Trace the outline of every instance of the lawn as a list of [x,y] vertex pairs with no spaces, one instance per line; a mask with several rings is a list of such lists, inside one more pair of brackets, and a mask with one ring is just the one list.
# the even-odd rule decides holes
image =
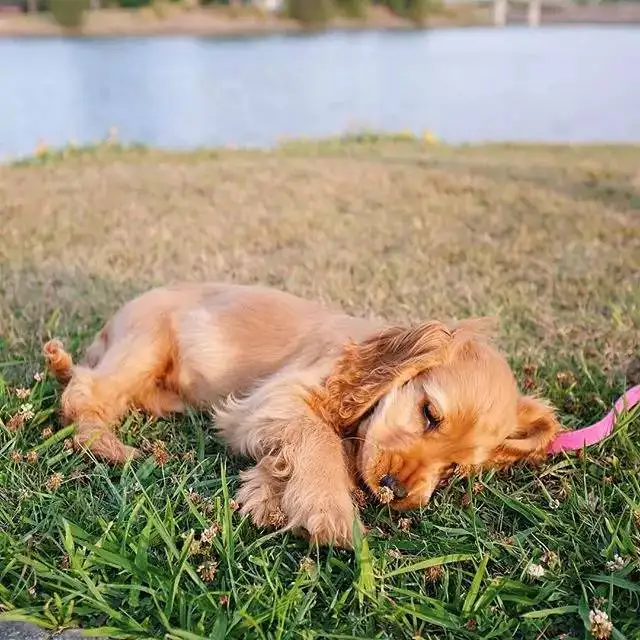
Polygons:
[[[402,517],[375,503],[366,508],[363,519],[372,531],[352,552],[312,548],[298,539],[255,529],[233,510],[237,473],[248,461],[228,457],[204,414],[164,422],[134,415],[121,427],[124,441],[147,448],[148,458],[125,469],[113,469],[74,452],[55,415],[60,388],[42,373],[41,343],[55,334],[78,355],[102,322],[128,297],[155,284],[180,279],[218,279],[269,284],[362,314],[375,314],[403,322],[490,314],[499,318],[498,342],[508,355],[523,389],[550,397],[567,427],[584,427],[602,416],[626,387],[640,382],[640,147],[485,146],[453,148],[420,140],[363,135],[341,140],[285,143],[273,151],[219,150],[182,154],[108,146],[49,153],[0,170],[0,619],[29,619],[52,631],[76,625],[108,637],[195,640],[202,638],[583,638],[589,636],[640,639],[640,412],[624,413],[613,436],[579,455],[558,455],[541,466],[453,481],[421,512]],[[593,610],[605,611],[609,620],[594,620]]]

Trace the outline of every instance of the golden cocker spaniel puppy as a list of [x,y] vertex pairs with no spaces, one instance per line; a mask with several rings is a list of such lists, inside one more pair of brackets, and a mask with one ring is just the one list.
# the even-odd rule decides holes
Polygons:
[[253,457],[257,464],[242,473],[238,501],[257,526],[279,525],[323,544],[352,545],[353,526],[360,526],[354,492],[361,480],[377,496],[386,496],[392,508],[403,510],[426,505],[441,478],[454,465],[462,467],[505,466],[518,460],[541,458],[559,427],[552,408],[539,399],[519,394],[511,368],[473,320],[450,326],[434,320],[411,328],[353,317],[280,291],[260,287],[211,283],[177,285],[154,289],[125,304],[99,333],[77,366],[56,339],[43,347],[49,368],[66,387],[61,398],[62,420],[76,425],[75,442],[100,458],[119,464],[139,451],[122,443],[113,430],[131,407],[159,417],[189,406],[215,409],[215,427],[233,451]]

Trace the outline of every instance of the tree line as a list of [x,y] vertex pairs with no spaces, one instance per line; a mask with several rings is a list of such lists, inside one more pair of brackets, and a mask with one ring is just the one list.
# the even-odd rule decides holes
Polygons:
[[285,4],[285,10],[288,16],[305,24],[322,23],[338,15],[359,19],[366,18],[369,7],[373,4],[385,5],[397,15],[411,20],[418,24],[424,23],[431,12],[441,4],[440,0],[388,0],[374,3],[370,0],[288,0]]
[[[431,12],[441,4],[441,0],[284,0],[282,10],[285,16],[309,25],[320,24],[340,15],[357,19],[366,17],[369,9],[373,4],[386,6],[397,15],[411,20],[418,24],[424,23]],[[65,27],[80,27],[86,11],[103,8],[116,7],[133,9],[169,3],[185,4],[185,0],[15,0],[15,4],[22,4],[22,8],[28,12],[51,11],[55,20]],[[260,6],[261,2],[256,0],[189,0],[189,6],[225,5],[233,7],[239,7],[253,5]],[[0,4],[6,4],[7,0],[0,0]]]

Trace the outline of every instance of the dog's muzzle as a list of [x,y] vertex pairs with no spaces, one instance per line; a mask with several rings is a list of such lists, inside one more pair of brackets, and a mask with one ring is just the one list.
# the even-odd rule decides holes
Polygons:
[[388,474],[380,479],[379,483],[380,487],[386,487],[390,489],[393,493],[395,499],[405,499],[408,493],[406,488],[399,482],[395,476]]

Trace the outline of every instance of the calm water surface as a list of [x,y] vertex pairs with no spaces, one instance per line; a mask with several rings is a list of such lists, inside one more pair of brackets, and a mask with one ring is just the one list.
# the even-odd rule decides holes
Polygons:
[[110,126],[118,126],[122,140],[176,148],[225,144],[270,145],[283,136],[325,136],[356,129],[432,131],[448,142],[503,140],[570,141],[640,141],[640,27],[570,27],[442,30],[411,33],[333,33],[303,37],[279,36],[234,40],[185,37],[142,39],[28,39],[0,40],[0,159],[31,153],[39,138],[56,147],[74,139],[84,144],[104,137]]

